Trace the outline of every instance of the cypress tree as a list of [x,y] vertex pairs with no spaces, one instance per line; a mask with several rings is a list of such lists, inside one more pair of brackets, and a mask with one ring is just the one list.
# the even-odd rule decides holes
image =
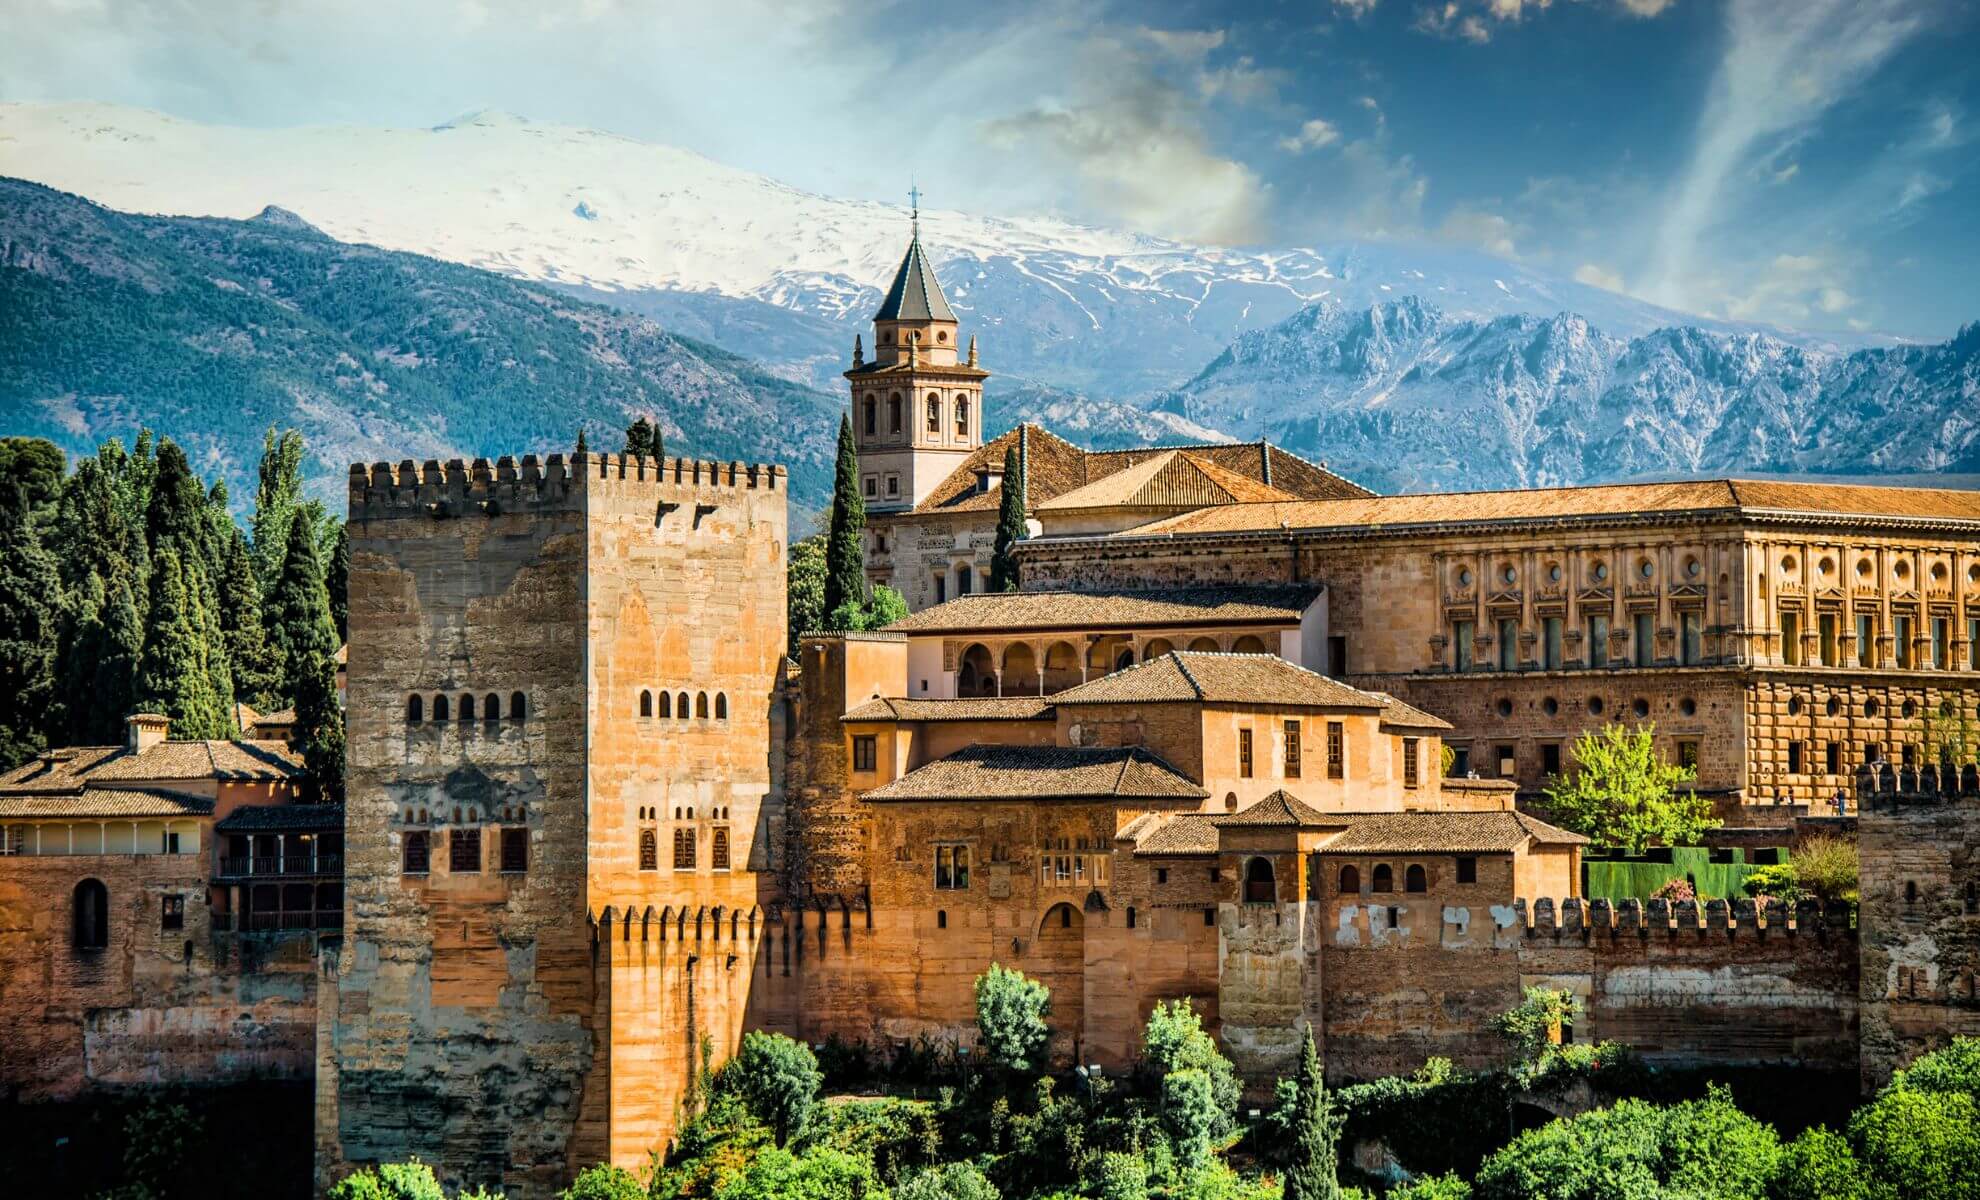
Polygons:
[[1283,1186],[1283,1200],[1339,1200],[1340,1192],[1337,1175],[1337,1145],[1341,1122],[1328,1097],[1310,1023],[1305,1029],[1294,1118],[1294,1146]]
[[261,594],[266,595],[273,589],[285,555],[290,525],[294,520],[301,496],[304,441],[301,434],[294,429],[278,432],[272,424],[265,432],[263,453],[260,460],[254,513],[251,519],[251,535]]
[[237,527],[229,529],[218,592],[220,629],[236,697],[265,712],[278,706],[279,668],[264,631],[261,590],[253,556],[244,536]]
[[168,439],[159,445],[155,477],[145,518],[145,535],[151,552],[155,555],[168,548],[178,554],[182,572],[202,566],[208,561],[210,527],[207,517],[207,496],[180,447]]
[[179,552],[169,546],[158,551],[153,564],[150,611],[144,647],[136,674],[134,697],[137,706],[169,716],[172,735],[182,738],[209,738],[225,736],[231,723],[220,696],[213,690],[210,672],[210,645],[205,639],[198,595],[189,585]]
[[1026,517],[1026,485],[1023,459],[1015,440],[1007,449],[1004,461],[998,523],[995,539],[989,588],[993,592],[1010,592],[1019,590],[1019,569],[1015,551],[1016,544],[1027,536]]
[[325,581],[331,615],[340,645],[348,640],[349,531],[345,522],[338,522],[325,570]]
[[296,719],[292,747],[302,755],[308,784],[319,802],[342,803],[344,798],[345,740],[343,720],[336,694],[336,665],[334,653],[312,648],[301,663],[295,702]]
[[826,577],[822,608],[828,616],[839,613],[843,605],[862,605],[865,593],[863,530],[866,513],[860,491],[857,454],[849,415],[842,414],[838,443],[835,481],[826,552]]
[[67,745],[102,744],[92,727],[91,717],[98,666],[104,643],[102,612],[108,596],[102,578],[93,573],[84,576],[80,585],[70,592],[55,659],[56,703],[49,724],[51,735]]
[[123,738],[125,718],[135,710],[134,687],[144,644],[144,626],[129,577],[117,577],[110,582],[100,613],[101,641],[95,656],[94,690],[83,716],[87,723],[87,740],[95,744],[113,744]]
[[299,699],[299,687],[308,671],[315,669],[309,661],[313,653],[328,656],[333,661],[338,642],[330,612],[329,599],[316,549],[312,521],[298,519],[290,523],[287,548],[273,593],[268,597],[269,622],[265,630],[277,674],[279,695],[293,703]]
[[0,765],[10,768],[45,748],[50,705],[55,698],[55,662],[60,623],[61,582],[55,560],[41,543],[32,518],[27,493],[17,479],[0,485]]

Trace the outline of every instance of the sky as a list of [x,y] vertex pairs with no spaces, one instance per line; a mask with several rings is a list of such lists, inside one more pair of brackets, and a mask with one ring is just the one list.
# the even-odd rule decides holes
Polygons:
[[931,206],[1001,215],[1045,214],[1199,242],[1271,248],[1377,238],[1464,245],[1685,311],[1809,331],[1943,339],[1980,315],[1980,0],[1141,0],[1137,3],[1001,0],[982,4],[751,0],[0,0],[0,99],[125,102],[200,121],[259,126],[336,123],[426,127],[483,107],[676,145],[822,193],[902,202],[912,177]]

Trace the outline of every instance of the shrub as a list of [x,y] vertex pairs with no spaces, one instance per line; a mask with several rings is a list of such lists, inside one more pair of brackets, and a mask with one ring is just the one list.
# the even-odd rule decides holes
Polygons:
[[916,1169],[936,1166],[942,1155],[942,1134],[933,1106],[928,1102],[892,1097],[821,1105],[815,1111],[798,1142],[797,1149],[830,1148],[871,1160],[878,1177],[885,1183],[913,1174]]
[[1470,1200],[1472,1193],[1471,1186],[1454,1173],[1439,1176],[1419,1178],[1388,1192],[1384,1200]]
[[1876,1186],[1852,1151],[1846,1138],[1823,1127],[1818,1126],[1805,1131],[1783,1150],[1780,1167],[1768,1192],[1769,1200],[1886,1200],[1887,1194]]
[[329,1200],[445,1200],[442,1188],[430,1168],[415,1158],[407,1163],[383,1164],[376,1168],[366,1168],[346,1177],[329,1191]]
[[631,1172],[609,1164],[600,1164],[581,1172],[572,1183],[560,1196],[560,1200],[646,1200],[648,1191]]
[[1980,1179],[1980,1106],[1965,1092],[1935,1093],[1889,1088],[1870,1105],[1858,1111],[1848,1129],[1859,1159],[1877,1179],[1895,1186],[1906,1200],[1972,1200],[1974,1180]]
[[1613,1107],[1554,1122],[1523,1134],[1483,1163],[1474,1182],[1477,1200],[1612,1200],[1658,1200],[1665,1196],[1709,1196],[1716,1200],[1761,1200],[1780,1159],[1779,1141],[1772,1129],[1742,1114],[1721,1090],[1710,1097],[1662,1109],[1642,1101],[1626,1100]]
[[1500,1014],[1495,1020],[1495,1026],[1502,1037],[1514,1047],[1523,1061],[1533,1061],[1545,1049],[1559,1041],[1564,1027],[1580,1023],[1584,1015],[1584,1006],[1580,998],[1568,990],[1529,986],[1525,990],[1520,1004]]
[[1144,1030],[1142,1069],[1157,1080],[1179,1070],[1202,1070],[1208,1080],[1215,1117],[1209,1131],[1210,1138],[1222,1138],[1234,1128],[1235,1115],[1242,1091],[1234,1066],[1218,1049],[1214,1039],[1202,1029],[1201,1019],[1188,1000],[1160,1001],[1152,1011]]
[[941,1166],[924,1169],[894,1190],[893,1200],[1002,1200],[999,1191],[973,1163],[951,1162]]
[[816,1058],[808,1047],[784,1035],[752,1031],[745,1035],[738,1053],[721,1071],[717,1085],[742,1097],[757,1118],[770,1128],[777,1146],[782,1146],[802,1130],[811,1113],[823,1081]]
[[1050,1012],[1049,988],[1019,972],[995,963],[975,980],[975,996],[979,1034],[983,1047],[995,1064],[1015,1073],[1027,1071],[1040,1064],[1050,1035],[1046,1020]]
[[1243,1177],[1222,1161],[1213,1158],[1200,1167],[1189,1172],[1179,1184],[1169,1189],[1167,1194],[1175,1200],[1280,1200],[1280,1188],[1269,1180]]
[[771,1131],[751,1113],[745,1100],[732,1092],[718,1091],[705,1111],[694,1116],[682,1127],[664,1160],[656,1163],[650,1194],[655,1197],[709,1197],[746,1168],[759,1152],[771,1144]]
[[1651,893],[1651,899],[1662,899],[1674,904],[1687,901],[1696,901],[1698,898],[1694,887],[1690,881],[1681,877],[1675,877],[1670,879]]
[[1889,1087],[1921,1092],[1967,1092],[1980,1101],[1980,1038],[1962,1037],[1954,1039],[1948,1046],[1916,1059],[1908,1069],[1896,1073]]
[[1129,1153],[1111,1152],[1101,1155],[1091,1191],[1096,1200],[1148,1200],[1148,1169],[1141,1156]]
[[1799,885],[1813,896],[1824,901],[1853,901],[1857,899],[1859,867],[1857,846],[1853,840],[1831,835],[1817,835],[1802,842],[1793,850],[1791,859]]
[[1797,867],[1791,862],[1787,863],[1764,866],[1748,874],[1742,882],[1742,889],[1748,896],[1758,900],[1769,898],[1778,899],[1788,903],[1796,902],[1805,894],[1799,883]]
[[1162,1080],[1161,1105],[1163,1122],[1179,1161],[1185,1168],[1194,1168],[1206,1161],[1210,1153],[1211,1132],[1216,1116],[1209,1075],[1200,1069],[1184,1069],[1167,1073]]
[[829,1148],[815,1148],[798,1157],[780,1148],[770,1148],[755,1157],[746,1170],[724,1184],[716,1194],[716,1200],[885,1200],[887,1193],[874,1176],[870,1161]]
[[1671,846],[1695,845],[1700,834],[1721,824],[1712,815],[1711,802],[1688,789],[1679,795],[1678,788],[1696,781],[1695,769],[1670,762],[1656,750],[1653,724],[1631,728],[1617,722],[1579,736],[1570,749],[1576,767],[1568,776],[1551,778],[1545,789],[1553,817],[1568,828],[1587,835],[1597,848],[1614,848],[1630,856],[1640,855],[1652,841]]

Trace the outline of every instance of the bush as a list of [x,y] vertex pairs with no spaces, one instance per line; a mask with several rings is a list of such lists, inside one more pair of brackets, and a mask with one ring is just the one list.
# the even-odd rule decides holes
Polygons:
[[1581,1023],[1585,1013],[1583,1002],[1571,991],[1529,985],[1525,990],[1520,1004],[1500,1014],[1494,1021],[1499,1034],[1514,1047],[1521,1060],[1530,1062],[1538,1057],[1543,1050],[1559,1041],[1564,1027]]
[[1980,1101],[1980,1038],[1962,1037],[1954,1039],[1948,1046],[1916,1059],[1908,1069],[1896,1073],[1889,1088],[1923,1092],[1967,1092]]
[[1484,1157],[1505,1145],[1506,1109],[1512,1082],[1507,1074],[1452,1071],[1448,1060],[1432,1059],[1410,1079],[1393,1077],[1339,1089],[1334,1095],[1344,1118],[1342,1143],[1350,1146],[1362,1140],[1382,1142],[1411,1172],[1473,1174]]
[[942,1166],[923,1169],[894,1191],[892,1200],[1002,1200],[999,1191],[975,1165],[962,1162],[951,1162]]
[[1876,1179],[1895,1186],[1906,1200],[1972,1200],[1974,1180],[1980,1180],[1980,1106],[1965,1092],[1935,1093],[1889,1088],[1872,1104],[1858,1111],[1848,1130],[1858,1157]]
[[995,963],[975,980],[975,998],[980,1042],[994,1063],[1009,1071],[1026,1072],[1041,1064],[1050,1033],[1045,1018],[1051,1013],[1049,988],[1019,972]]
[[1798,883],[1805,891],[1823,901],[1854,901],[1858,898],[1859,875],[1858,851],[1854,840],[1831,835],[1818,835],[1807,839],[1793,849],[1791,859]]
[[560,1200],[647,1200],[648,1191],[633,1174],[621,1168],[608,1164],[600,1164],[581,1172],[572,1183],[560,1196]]
[[1749,873],[1742,882],[1742,888],[1747,895],[1758,900],[1770,898],[1792,904],[1806,894],[1799,884],[1797,867],[1790,862],[1761,867]]
[[734,1093],[718,1091],[705,1111],[696,1115],[683,1126],[663,1162],[657,1163],[649,1193],[655,1198],[712,1196],[731,1179],[741,1174],[758,1153],[771,1144],[771,1131],[753,1116],[744,1100]]
[[1132,1153],[1111,1152],[1101,1155],[1091,1190],[1095,1200],[1148,1200],[1148,1169],[1141,1156]]
[[780,1148],[769,1148],[757,1156],[742,1173],[724,1184],[715,1194],[717,1200],[885,1200],[887,1190],[876,1180],[869,1160],[828,1148],[815,1148],[798,1157]]
[[1694,886],[1688,879],[1673,877],[1651,893],[1651,899],[1662,899],[1674,904],[1698,899]]
[[1893,1196],[1875,1186],[1843,1136],[1818,1126],[1804,1132],[1784,1148],[1779,1169],[1768,1193],[1770,1200],[1894,1200]]
[[1186,1168],[1197,1168],[1209,1158],[1212,1129],[1216,1119],[1216,1110],[1209,1075],[1200,1069],[1184,1069],[1168,1072],[1162,1079],[1161,1106],[1163,1122],[1179,1162]]
[[415,1158],[407,1163],[383,1164],[376,1168],[366,1168],[346,1177],[329,1191],[329,1200],[445,1200],[441,1186],[430,1168]]
[[892,1183],[921,1169],[937,1166],[942,1156],[942,1136],[934,1108],[929,1102],[890,1097],[819,1105],[796,1146],[801,1152],[824,1147],[869,1159],[882,1182]]
[[1665,1196],[1709,1196],[1716,1200],[1761,1200],[1781,1157],[1775,1132],[1741,1113],[1721,1090],[1706,1099],[1662,1108],[1633,1099],[1529,1131],[1483,1162],[1474,1183],[1477,1200],[1660,1200]]
[[1227,1135],[1235,1126],[1235,1116],[1242,1089],[1233,1064],[1222,1055],[1213,1038],[1202,1029],[1201,1019],[1188,1000],[1158,1002],[1145,1025],[1141,1068],[1157,1081],[1179,1070],[1201,1070],[1208,1080],[1214,1116],[1207,1135],[1214,1139]]
[[1470,1200],[1472,1193],[1471,1186],[1454,1173],[1439,1176],[1420,1178],[1388,1192],[1384,1200]]
[[1169,1189],[1167,1194],[1175,1200],[1280,1200],[1280,1188],[1269,1180],[1243,1177],[1220,1160],[1212,1159],[1201,1167],[1189,1172],[1179,1184]]
[[718,1078],[718,1087],[743,1097],[753,1114],[771,1130],[775,1143],[780,1147],[801,1132],[815,1105],[823,1080],[816,1058],[808,1047],[784,1035],[751,1031],[744,1036],[739,1053],[724,1066]]

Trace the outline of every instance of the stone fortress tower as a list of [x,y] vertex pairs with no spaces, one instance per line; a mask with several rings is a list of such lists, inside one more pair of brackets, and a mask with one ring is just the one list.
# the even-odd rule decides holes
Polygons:
[[579,1168],[604,1159],[637,1165],[665,1137],[704,1040],[726,1057],[744,1026],[773,1026],[778,986],[753,982],[770,897],[772,826],[781,834],[772,710],[785,648],[786,475],[781,467],[578,454],[352,468],[346,931],[340,954],[326,959],[318,1012],[318,1176],[324,1186],[350,1166],[420,1156],[452,1184],[506,1187],[512,1196],[554,1193]]
[[877,513],[907,511],[922,501],[982,445],[982,390],[989,373],[978,367],[974,336],[960,361],[958,323],[919,241],[917,206],[910,244],[881,306],[874,316],[874,358],[868,362],[856,340],[853,365],[845,374],[850,386],[854,432],[862,471],[861,484],[868,510]]

